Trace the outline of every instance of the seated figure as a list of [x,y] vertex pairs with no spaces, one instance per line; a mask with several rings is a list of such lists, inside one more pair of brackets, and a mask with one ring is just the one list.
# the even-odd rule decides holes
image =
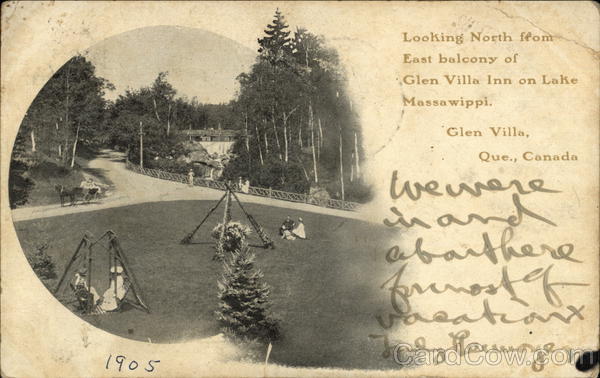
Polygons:
[[287,216],[283,223],[282,224],[279,231],[280,236],[284,239],[293,239],[293,235],[291,233],[295,225],[294,221],[292,220],[290,216]]
[[120,303],[127,293],[128,285],[128,281],[123,278],[123,266],[112,266],[110,272],[111,276],[109,288],[104,292],[101,303],[98,306],[101,311],[113,311],[118,309]]
[[296,238],[302,239],[306,239],[305,225],[304,225],[302,217],[298,218],[298,222],[291,232]]
[[96,187],[91,177],[90,179],[88,176],[88,178],[84,180],[80,183],[80,187],[84,189],[91,189]]
[[107,188],[107,185],[102,184],[98,183],[95,181],[90,177],[87,178],[80,183],[80,187],[84,189],[92,190],[96,190],[96,192],[101,193],[103,188]]
[[92,287],[88,289],[87,278],[87,268],[83,267],[74,275],[74,277],[70,284],[71,288],[75,295],[78,302],[79,310],[84,312],[95,307],[97,302],[101,299],[94,288]]

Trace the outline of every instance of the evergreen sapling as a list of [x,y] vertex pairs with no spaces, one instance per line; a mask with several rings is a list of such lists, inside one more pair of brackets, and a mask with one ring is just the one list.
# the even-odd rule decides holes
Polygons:
[[[269,309],[270,305],[269,300],[270,288],[263,280],[263,274],[254,267],[255,256],[245,242],[245,238],[236,244],[236,249],[228,252],[223,265],[224,273],[218,281],[218,287],[219,307],[215,314],[224,332],[229,336],[245,340],[256,340],[268,342],[275,340],[279,337],[279,330],[278,323],[271,315]],[[227,247],[232,244],[222,244]]]

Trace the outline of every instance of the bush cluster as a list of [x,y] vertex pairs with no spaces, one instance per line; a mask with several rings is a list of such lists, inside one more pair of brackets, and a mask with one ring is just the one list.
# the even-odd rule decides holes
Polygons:
[[187,174],[192,168],[197,176],[199,172],[197,168],[195,168],[193,164],[180,160],[172,159],[160,158],[156,160],[152,160],[146,165],[150,168],[156,169],[173,173],[183,174]]
[[53,279],[57,277],[55,270],[55,266],[51,256],[50,256],[45,252],[49,245],[44,245],[39,247],[37,252],[29,259],[29,261],[35,273],[42,279]]

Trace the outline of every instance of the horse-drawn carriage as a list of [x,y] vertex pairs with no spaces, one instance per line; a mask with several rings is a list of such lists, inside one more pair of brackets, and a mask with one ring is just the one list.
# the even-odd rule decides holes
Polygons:
[[95,200],[99,197],[100,190],[98,187],[90,188],[77,187],[73,187],[69,189],[61,185],[55,185],[55,189],[59,195],[61,204],[61,207],[65,205],[65,199],[68,198],[70,199],[70,205],[73,206],[76,204],[77,200],[81,200],[83,204],[84,203],[89,203],[93,200]]

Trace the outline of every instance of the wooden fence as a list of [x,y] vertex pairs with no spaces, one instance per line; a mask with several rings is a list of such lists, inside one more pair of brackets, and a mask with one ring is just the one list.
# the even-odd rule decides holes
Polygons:
[[[317,199],[307,194],[288,192],[283,191],[257,187],[250,187],[247,193],[241,191],[236,186],[232,186],[233,190],[241,193],[299,203],[305,203],[317,206],[342,210],[351,211],[357,210],[359,203],[352,202],[333,199]],[[144,168],[130,162],[126,162],[127,169],[137,173],[161,179],[173,181],[188,184],[188,179],[186,175],[154,169]],[[194,178],[194,185],[220,190],[226,190],[226,186],[224,182],[199,178]]]

